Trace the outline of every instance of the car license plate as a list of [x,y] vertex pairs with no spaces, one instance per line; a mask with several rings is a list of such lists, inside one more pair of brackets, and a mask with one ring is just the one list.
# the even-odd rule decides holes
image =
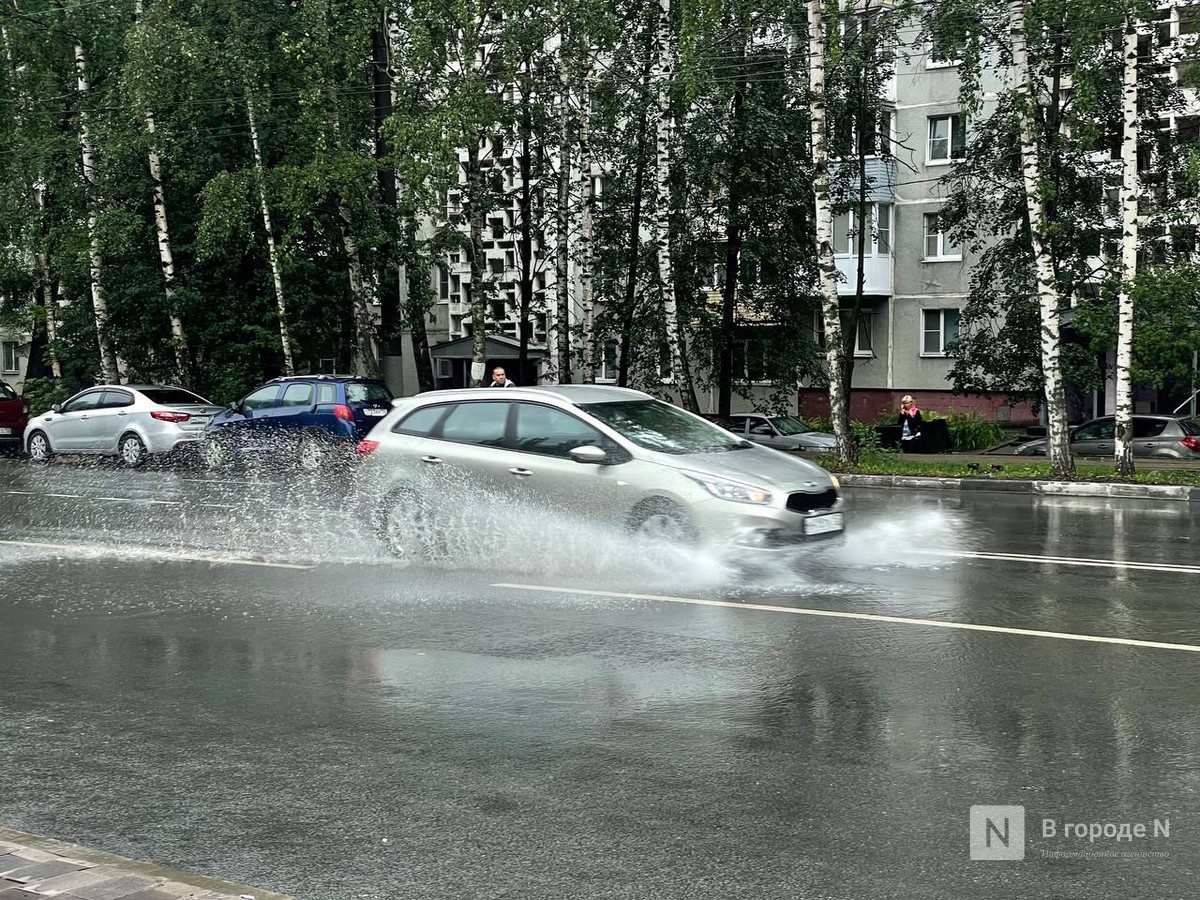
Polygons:
[[381,417],[385,415],[388,410],[367,408],[363,410],[364,415],[371,417]]
[[211,421],[211,417],[207,416],[193,416],[191,420],[193,424],[202,425],[207,425]]
[[0,435],[9,436],[13,435],[13,429],[9,427],[0,427]]
[[809,518],[804,521],[804,531],[806,535],[816,535],[839,531],[843,530],[843,513],[833,513],[826,515]]

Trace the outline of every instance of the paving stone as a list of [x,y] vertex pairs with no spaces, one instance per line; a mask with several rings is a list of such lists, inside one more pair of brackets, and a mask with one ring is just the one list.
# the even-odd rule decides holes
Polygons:
[[38,862],[15,869],[10,870],[3,874],[5,878],[27,884],[37,881],[42,881],[59,875],[81,871],[81,865],[76,862],[70,862],[56,859],[42,862]]
[[160,880],[141,876],[130,875],[114,878],[91,885],[72,890],[67,896],[75,900],[120,900],[131,894],[153,888],[158,886]]
[[53,861],[59,858],[54,855],[30,848],[25,848],[9,855],[14,861],[6,864],[6,868],[0,871],[1,876],[14,869],[36,863]]
[[108,868],[91,866],[86,869],[66,874],[59,875],[42,881],[30,882],[29,886],[41,894],[62,893],[118,877],[119,873]]

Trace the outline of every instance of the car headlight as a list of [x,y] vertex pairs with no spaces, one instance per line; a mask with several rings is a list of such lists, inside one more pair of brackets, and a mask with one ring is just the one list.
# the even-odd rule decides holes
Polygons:
[[759,505],[769,505],[773,500],[773,493],[766,489],[697,472],[683,472],[686,476],[705,487],[712,495],[724,500]]

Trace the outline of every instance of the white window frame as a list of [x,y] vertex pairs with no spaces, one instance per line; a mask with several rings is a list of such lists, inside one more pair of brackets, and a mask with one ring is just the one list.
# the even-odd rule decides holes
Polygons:
[[[886,257],[892,255],[894,227],[894,205],[890,203],[875,203],[870,205],[871,213],[871,232],[866,251],[866,257]],[[857,220],[856,210],[851,210],[834,217],[833,224],[835,258],[852,258],[857,256]],[[888,211],[888,226],[885,230],[888,237],[888,250],[882,253],[879,248],[879,237],[880,229],[876,226],[880,218],[879,208],[886,207]],[[838,221],[845,217],[849,239],[848,251],[844,252],[838,249]]]
[[[955,139],[955,122],[959,123],[958,127],[965,132],[962,136],[962,145],[965,149],[966,140],[965,129],[966,131],[965,119],[960,112],[954,112],[927,117],[926,166],[947,166],[961,160],[962,156],[954,157]],[[949,126],[948,134],[945,139],[947,144],[947,157],[937,157],[933,156],[934,132],[934,122],[946,121]]]
[[963,61],[961,57],[942,59],[937,59],[935,56],[937,45],[936,35],[932,35],[928,43],[925,62],[925,69],[939,69],[956,68],[961,65]]
[[[0,373],[5,374],[20,374],[20,346],[19,342],[10,340],[0,341]],[[11,365],[9,361],[11,354]]]
[[[920,330],[918,347],[920,351],[919,356],[926,358],[944,358],[948,357],[946,333],[946,312],[956,312],[956,325],[955,332],[956,338],[958,333],[958,324],[961,319],[961,309],[957,307],[923,307],[921,311],[919,326]],[[934,332],[926,327],[926,316],[931,313],[938,313],[938,351],[926,351],[925,336]]]
[[[855,358],[874,358],[876,354],[874,348],[875,331],[873,318],[876,314],[875,310],[865,310],[860,313],[859,325],[856,330],[854,354]],[[825,348],[825,333],[823,313],[817,310],[814,314],[814,339],[820,348]],[[861,346],[862,330],[864,323],[869,331],[870,346],[865,348]]]
[[[963,259],[961,247],[952,248],[955,252],[946,252],[949,241],[946,232],[937,220],[941,213],[924,213],[923,218],[923,262],[940,262],[959,261]],[[928,255],[930,237],[936,239],[937,255]],[[930,231],[930,224],[931,220],[939,226],[936,232]]]

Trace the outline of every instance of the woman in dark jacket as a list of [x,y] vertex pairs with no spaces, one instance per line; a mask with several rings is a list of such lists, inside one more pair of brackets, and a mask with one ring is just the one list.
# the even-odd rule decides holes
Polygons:
[[901,428],[901,447],[904,452],[921,452],[921,438],[922,416],[911,395],[904,395],[901,400],[901,410],[899,420]]

